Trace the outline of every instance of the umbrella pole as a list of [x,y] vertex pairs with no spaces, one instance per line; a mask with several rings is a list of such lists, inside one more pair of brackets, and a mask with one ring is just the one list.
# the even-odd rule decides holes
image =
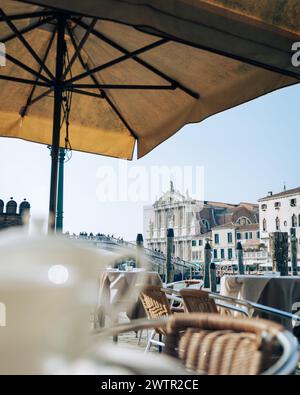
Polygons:
[[59,158],[58,179],[58,183],[57,202],[57,206],[56,227],[56,232],[62,233],[63,229],[63,214],[64,184],[64,169],[65,153],[65,149],[60,147],[59,152]]
[[66,16],[63,14],[57,14],[57,37],[56,60],[55,80],[54,91],[53,129],[51,153],[51,171],[50,192],[49,215],[49,229],[55,232],[56,226],[57,195],[58,167],[59,146],[60,140],[61,116],[63,85],[64,52],[65,48],[64,36],[66,24]]

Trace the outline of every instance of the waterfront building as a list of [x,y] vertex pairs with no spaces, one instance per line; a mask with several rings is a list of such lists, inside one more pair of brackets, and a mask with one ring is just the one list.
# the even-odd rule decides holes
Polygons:
[[257,222],[250,223],[248,217],[247,223],[239,224],[241,223],[232,222],[212,228],[211,247],[212,245],[212,257],[215,262],[230,261],[237,261],[236,247],[238,242],[242,243],[244,261],[245,265],[255,265],[259,263],[265,263],[268,257],[268,254],[265,245],[261,243],[260,238],[259,223]]
[[219,253],[221,255],[221,249],[224,248],[224,258],[230,256],[235,257],[236,232],[236,228],[254,224],[256,229],[249,231],[249,238],[251,233],[256,237],[259,229],[259,213],[257,204],[247,203],[232,204],[220,202],[208,201],[202,201],[191,198],[187,192],[185,195],[175,190],[171,181],[170,189],[166,192],[151,206],[144,207],[144,233],[146,236],[146,247],[166,253],[166,233],[168,228],[174,228],[174,245],[173,255],[182,259],[199,263],[203,263],[204,259],[204,249],[206,241],[209,240],[214,249],[214,244],[215,231],[218,227],[230,224],[230,232],[232,232],[232,241],[223,244],[224,233],[226,230],[219,230],[220,241],[223,243]]
[[12,197],[5,205],[3,200],[0,199],[0,230],[8,228],[14,226],[19,226],[24,224],[24,215],[30,211],[30,205],[25,198],[19,205],[19,211],[18,206],[15,200]]
[[260,230],[261,240],[267,247],[269,250],[269,235],[273,232],[287,232],[289,235],[289,242],[291,234],[295,235],[297,239],[298,255],[298,259],[300,259],[300,244],[299,246],[300,238],[300,187],[293,189],[287,190],[274,194],[271,192],[265,197],[259,199],[260,225]]

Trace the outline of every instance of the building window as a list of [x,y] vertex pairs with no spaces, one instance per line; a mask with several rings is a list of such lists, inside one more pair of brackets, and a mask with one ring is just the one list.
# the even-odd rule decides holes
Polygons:
[[217,259],[218,257],[218,253],[217,249],[214,249],[214,253],[213,251],[214,255],[214,259]]
[[260,239],[260,232],[258,230],[256,233],[257,239]]
[[221,249],[221,259],[224,259],[225,255],[224,253],[224,249]]
[[290,203],[291,207],[296,207],[297,203],[297,200],[294,198],[290,200]]
[[203,221],[201,221],[204,228],[204,233],[208,232],[210,229],[210,224],[208,220],[204,219],[201,220]]
[[264,211],[268,210],[267,209],[267,204],[262,204],[261,209]]
[[241,240],[241,233],[237,233],[237,240]]
[[297,218],[295,214],[292,216],[292,227],[297,227]]
[[253,236],[252,232],[249,232],[249,239],[252,239],[253,237]]
[[243,226],[246,225],[251,224],[251,220],[250,222],[249,218],[245,217],[241,217],[235,222],[238,224]]
[[300,215],[299,213],[298,220],[298,225],[300,228]]
[[227,234],[228,243],[232,243],[232,239],[233,241],[232,237],[232,233],[231,232]]
[[233,255],[232,254],[232,248],[229,248],[228,251],[228,259],[231,260]]
[[195,247],[196,245],[196,240],[192,240],[192,246]]
[[281,205],[281,203],[279,202],[275,202],[274,205],[275,209],[280,209]]
[[215,244],[219,244],[219,234],[215,234],[214,237]]
[[290,231],[291,238],[292,237],[296,237],[296,229],[295,228],[291,228]]
[[267,230],[267,222],[265,218],[263,221],[263,231],[266,232]]
[[287,227],[287,221],[284,221],[284,226]]
[[245,238],[247,241],[249,237],[248,232],[245,232]]
[[202,246],[203,243],[202,240],[198,240],[198,245],[201,246]]
[[280,221],[278,217],[277,217],[275,221],[276,229],[278,232],[280,229]]

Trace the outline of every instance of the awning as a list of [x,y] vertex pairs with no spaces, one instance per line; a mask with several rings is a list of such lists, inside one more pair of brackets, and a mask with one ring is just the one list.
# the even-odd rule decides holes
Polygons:
[[[186,124],[200,121],[212,115],[285,86],[297,83],[300,76],[299,69],[291,65],[292,43],[300,39],[300,2],[293,0],[282,2],[270,0],[250,1],[192,0],[178,1],[68,0],[42,0],[31,2],[0,0],[0,7],[7,16],[28,13],[43,13],[45,7],[53,7],[66,12],[72,21],[68,26],[73,36],[65,34],[70,58],[74,55],[74,42],[79,46],[87,33],[87,38],[81,50],[84,65],[77,59],[72,66],[73,77],[69,77],[73,97],[70,124],[69,139],[73,149],[116,157],[131,159],[136,141],[138,145],[138,157],[142,157]],[[1,15],[0,40],[5,43],[7,54],[22,61],[31,71],[26,71],[7,59],[7,67],[0,67],[0,136],[15,137],[45,144],[52,144],[52,132],[53,96],[45,78],[49,77],[45,68],[31,97],[31,86],[2,79],[6,77],[16,77],[20,80],[32,79],[32,70],[39,72],[40,66],[17,38],[11,39],[12,31]],[[43,58],[52,38],[51,22],[42,24],[38,30],[32,28],[41,18],[30,14],[26,20],[16,18],[12,21],[19,30],[26,31],[23,35],[39,57]],[[55,45],[51,46],[45,65],[53,75],[55,63]],[[93,75],[97,83],[97,89],[90,75],[83,76],[87,71],[86,66],[89,70],[102,65]],[[66,134],[62,129],[60,145],[64,146]]]

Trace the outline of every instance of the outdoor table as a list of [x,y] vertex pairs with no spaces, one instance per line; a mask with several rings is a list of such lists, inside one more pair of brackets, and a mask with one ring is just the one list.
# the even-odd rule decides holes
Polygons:
[[[252,302],[258,303],[292,313],[292,308],[295,303],[300,303],[300,277],[294,276],[286,276],[282,277],[268,276],[242,275],[237,275],[233,276],[223,276],[221,280],[220,294],[226,296],[248,300]],[[278,322],[285,326],[287,329],[292,330],[292,324],[291,320],[264,313],[258,313],[259,317],[270,319]]]
[[129,319],[135,319],[145,317],[145,311],[139,299],[139,294],[137,286],[142,284],[149,285],[162,285],[161,278],[157,272],[148,272],[136,269],[132,271],[106,270],[100,277],[98,304],[97,312],[98,324],[102,328],[105,324],[105,312],[108,308],[108,306],[113,306],[119,313],[124,312]]

